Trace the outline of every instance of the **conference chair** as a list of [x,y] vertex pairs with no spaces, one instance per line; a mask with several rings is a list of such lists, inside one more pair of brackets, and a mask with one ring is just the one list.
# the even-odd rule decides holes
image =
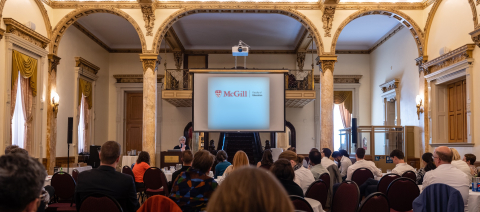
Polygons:
[[387,191],[387,195],[390,206],[392,210],[390,211],[412,211],[412,204],[415,199],[419,196],[420,192],[419,188],[413,180],[403,177],[399,177],[401,178],[396,179],[389,184]]
[[72,172],[72,176],[76,183],[78,180],[79,171],[77,169],[73,169]]
[[104,211],[113,212],[123,212],[123,211],[119,203],[113,198],[109,196],[97,193],[88,196],[83,199],[80,206],[79,212],[106,212]]
[[306,197],[317,200],[318,201],[321,203],[323,208],[327,207],[326,206],[327,199],[328,195],[328,189],[327,185],[324,181],[320,179],[312,183],[308,188],[305,194],[305,198]]
[[374,179],[374,175],[369,169],[365,168],[358,168],[360,169],[355,170],[352,176],[351,180],[353,181],[359,186],[363,185],[367,179],[371,178]]
[[411,179],[416,182],[416,173],[413,171],[406,171],[408,172],[404,172],[402,175],[402,177],[405,177]]
[[299,196],[293,195],[291,195],[289,196],[296,211],[297,210],[307,212],[314,212],[314,211],[310,204],[303,198]]
[[156,195],[147,199],[147,201],[143,203],[139,209],[138,208],[137,212],[182,212],[182,211],[178,205],[172,200],[168,197],[167,197],[160,195]]
[[51,186],[55,189],[54,201],[55,203],[49,205],[45,211],[76,211],[76,207],[74,205],[74,197],[76,182],[70,174],[63,172],[57,172],[52,176],[51,181]]
[[388,173],[382,177],[378,183],[377,190],[377,192],[382,192],[380,193],[386,194],[387,192],[388,187],[393,180],[397,179],[401,177],[397,174],[393,173]]
[[331,212],[356,212],[357,209],[359,204],[360,195],[360,191],[357,185],[354,181],[343,181],[338,187],[335,193],[332,201]]
[[318,178],[322,180],[323,180],[323,181],[326,185],[328,189],[330,189],[330,185],[331,181],[329,173],[325,173],[323,174]]
[[386,195],[380,192],[376,192],[371,194],[363,200],[358,211],[359,212],[389,212],[390,210],[388,200]]
[[169,196],[169,192],[167,180],[165,175],[159,168],[155,167],[151,167],[145,171],[144,178],[143,178],[145,186],[145,193],[147,197],[149,197],[155,195],[162,195]]
[[[135,177],[133,172],[131,168],[130,167],[125,165],[122,169],[122,173],[128,175],[132,176],[135,182]],[[138,198],[140,201],[140,197],[142,202],[144,201],[145,193],[145,188],[140,188],[136,187],[136,191],[138,194]]]
[[122,173],[132,176],[135,180],[135,177],[132,170],[129,166],[124,166],[122,169]]

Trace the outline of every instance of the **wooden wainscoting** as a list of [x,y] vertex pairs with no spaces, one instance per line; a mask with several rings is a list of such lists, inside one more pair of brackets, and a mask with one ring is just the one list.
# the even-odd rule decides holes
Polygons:
[[[64,164],[67,164],[68,160],[67,161],[68,157],[56,157],[55,166],[56,167],[61,167],[63,163]],[[84,162],[85,159],[83,155],[79,155],[81,156],[78,156],[78,162]],[[43,158],[42,163],[44,166],[46,168],[47,160],[46,158]],[[73,163],[75,161],[75,157],[73,156],[71,156],[70,159],[70,163]]]

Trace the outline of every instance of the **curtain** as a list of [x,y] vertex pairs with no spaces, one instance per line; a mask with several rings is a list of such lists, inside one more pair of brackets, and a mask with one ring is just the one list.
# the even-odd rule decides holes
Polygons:
[[350,91],[334,91],[334,103],[339,105],[340,112],[342,121],[344,127],[347,128],[351,127],[351,114],[353,106],[352,96],[352,92]]
[[[80,78],[79,80],[79,84],[78,103],[79,101],[78,110],[78,116],[79,124],[83,124],[83,132],[82,132],[78,132],[80,137],[80,133],[82,133],[83,137],[83,140],[79,140],[79,142],[83,142],[84,143],[78,145],[80,149],[80,147],[87,148],[90,144],[90,131],[89,127],[90,117],[90,112],[93,106],[92,83]],[[80,119],[83,119],[83,123],[80,123]],[[88,149],[83,149],[83,151],[88,151]],[[82,149],[77,150],[80,152],[81,150]]]
[[[10,115],[11,115],[10,119],[11,121],[10,126],[13,126],[13,121],[15,109],[16,103],[17,91],[18,81],[16,80],[14,81],[12,81],[11,96],[11,102]],[[11,127],[10,130],[10,144],[12,144],[13,134],[13,127]],[[17,74],[18,76],[18,71]],[[12,77],[13,79],[13,74]]]
[[79,87],[78,102],[79,106],[81,104],[82,96],[82,95],[85,96],[87,104],[88,104],[88,109],[91,109],[93,105],[92,90],[92,83],[87,81],[80,78],[79,81]]
[[21,78],[20,82],[21,84],[21,103],[22,105],[23,113],[25,120],[24,141],[24,147],[27,151],[32,152],[32,135],[31,137],[33,118],[33,90],[30,83],[31,79],[32,78]]
[[23,54],[17,51],[13,50],[12,59],[12,91],[15,83],[16,85],[17,77],[18,79],[18,74],[20,71],[20,75],[24,78],[30,78],[29,84],[32,89],[33,98],[34,97],[35,97],[37,93],[37,60],[33,58]]
[[90,131],[89,127],[90,115],[90,110],[91,106],[87,104],[87,99],[88,98],[84,97],[83,106],[83,112],[84,130],[84,135],[83,133],[84,139],[84,147],[87,148],[90,146]]

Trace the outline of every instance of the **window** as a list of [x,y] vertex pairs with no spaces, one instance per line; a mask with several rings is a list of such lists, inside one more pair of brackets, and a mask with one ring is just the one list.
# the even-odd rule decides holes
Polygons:
[[79,120],[78,129],[78,153],[84,152],[85,144],[84,133],[85,129],[84,110],[85,97],[86,96],[82,95],[80,106]]
[[336,151],[340,149],[341,147],[340,141],[341,143],[341,141],[339,133],[339,130],[344,129],[344,128],[340,112],[339,106],[338,104],[334,104],[334,151]]
[[20,148],[24,148],[24,139],[25,121],[22,104],[21,85],[21,84],[20,80],[21,76],[19,72],[18,77],[17,86],[16,101],[13,118],[12,123],[12,145],[16,145],[20,147]]

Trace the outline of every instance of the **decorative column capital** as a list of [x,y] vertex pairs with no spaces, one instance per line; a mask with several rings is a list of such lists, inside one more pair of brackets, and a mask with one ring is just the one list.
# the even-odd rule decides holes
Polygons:
[[5,30],[0,28],[0,41],[2,39],[5,32]]
[[471,35],[472,39],[477,46],[480,47],[480,26],[478,26],[475,30],[469,33]]
[[57,72],[57,67],[60,63],[60,60],[61,58],[54,54],[48,54],[48,60],[49,68],[48,70],[50,74],[53,71]]
[[334,70],[334,66],[337,61],[337,55],[327,55],[323,56],[319,56],[317,59],[317,65],[319,65],[320,70],[323,74],[326,70],[330,70],[333,74]]
[[424,72],[424,76],[425,75],[429,74],[427,72],[428,69],[425,69],[422,65],[428,61],[428,56],[424,55],[424,56],[419,57],[414,60],[416,60],[416,64],[419,68],[419,75],[423,72]]
[[140,61],[142,62],[144,74],[148,69],[149,68],[154,72],[156,72],[161,61],[161,59],[160,55],[152,53],[148,53],[146,54],[140,54]]

